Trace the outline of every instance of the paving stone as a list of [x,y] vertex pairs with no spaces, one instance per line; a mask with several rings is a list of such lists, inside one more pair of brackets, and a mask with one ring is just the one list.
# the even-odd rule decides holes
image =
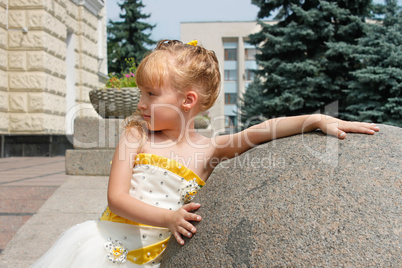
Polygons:
[[70,227],[76,224],[81,223],[87,220],[97,220],[107,203],[106,194],[108,177],[93,177],[69,176],[67,181],[60,186],[38,211],[35,215],[30,218],[18,231],[13,237],[0,257],[0,267],[8,267],[12,260],[20,265],[22,265],[17,267],[28,267],[32,264],[49,249],[61,234]]
[[4,215],[4,213],[0,213],[0,248],[1,250],[5,249],[5,248],[7,244],[28,219],[32,217],[33,214],[29,215],[21,213],[17,213],[9,215]]
[[[14,157],[0,159],[0,252],[6,249],[8,244],[20,229],[41,207],[45,202],[66,179],[67,177],[64,173],[65,166],[64,157]],[[0,267],[29,267],[27,266],[4,266],[0,261]],[[21,265],[26,262],[22,260]],[[2,253],[0,257],[5,257]]]

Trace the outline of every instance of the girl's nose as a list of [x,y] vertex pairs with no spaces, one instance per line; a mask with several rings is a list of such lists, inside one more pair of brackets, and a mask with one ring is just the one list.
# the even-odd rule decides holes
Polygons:
[[145,110],[147,107],[142,97],[140,97],[140,99],[137,105],[137,108],[141,110]]

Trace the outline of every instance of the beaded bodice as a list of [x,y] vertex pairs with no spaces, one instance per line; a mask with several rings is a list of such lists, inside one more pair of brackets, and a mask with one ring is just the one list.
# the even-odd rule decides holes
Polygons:
[[[146,154],[140,153],[136,157],[131,180],[130,196],[149,204],[155,206],[171,210],[177,210],[183,205],[190,202],[200,187],[206,184],[196,174],[186,167],[174,160],[151,154]],[[124,262],[126,259],[137,264],[144,264],[152,261],[159,257],[164,250],[170,235],[169,229],[164,228],[142,225],[119,216],[113,213],[107,208],[100,218],[101,221],[110,222],[116,222],[125,224],[139,226],[139,233],[123,236],[128,238],[124,241],[110,237],[111,242],[106,243],[106,249],[110,252],[108,256],[109,260],[116,262]],[[129,239],[128,237],[132,238],[135,236],[141,239]],[[134,233],[134,228],[129,231]]]

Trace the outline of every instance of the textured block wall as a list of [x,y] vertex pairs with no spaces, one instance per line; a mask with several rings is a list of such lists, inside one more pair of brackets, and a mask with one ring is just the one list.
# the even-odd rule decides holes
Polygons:
[[[67,57],[67,33],[71,33],[74,37],[74,69],[75,102],[85,104],[89,107],[88,91],[100,86],[98,75],[98,17],[83,6],[68,0],[56,0],[52,1],[38,0],[0,0],[0,133],[55,134],[65,134],[65,118],[67,110],[66,102],[67,86],[66,79]],[[86,109],[87,116],[95,115],[90,109]]]
[[7,70],[8,59],[7,54],[7,42],[6,19],[6,0],[0,0],[0,132],[6,132],[8,129],[9,122],[7,114],[8,108],[8,96],[7,92],[8,84],[8,78],[6,70]]

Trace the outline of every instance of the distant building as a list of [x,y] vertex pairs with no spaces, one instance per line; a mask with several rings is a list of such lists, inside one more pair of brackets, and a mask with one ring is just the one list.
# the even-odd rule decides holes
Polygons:
[[104,85],[107,72],[106,21],[105,0],[54,0],[50,1],[0,0],[0,119],[1,157],[39,155],[52,155],[63,154],[65,147],[69,146],[66,136],[73,133],[73,120],[75,116],[86,115],[96,115],[89,102],[88,91]]
[[254,21],[248,22],[187,22],[181,23],[181,41],[186,42],[195,39],[199,40],[201,45],[215,52],[220,63],[221,77],[222,82],[221,87],[221,93],[215,105],[210,110],[210,115],[212,119],[212,126],[214,130],[223,133],[235,132],[239,130],[239,110],[238,105],[240,98],[244,93],[247,86],[253,78],[252,70],[257,68],[255,57],[257,51],[256,47],[248,43],[248,36],[253,33],[260,31],[260,26]]

